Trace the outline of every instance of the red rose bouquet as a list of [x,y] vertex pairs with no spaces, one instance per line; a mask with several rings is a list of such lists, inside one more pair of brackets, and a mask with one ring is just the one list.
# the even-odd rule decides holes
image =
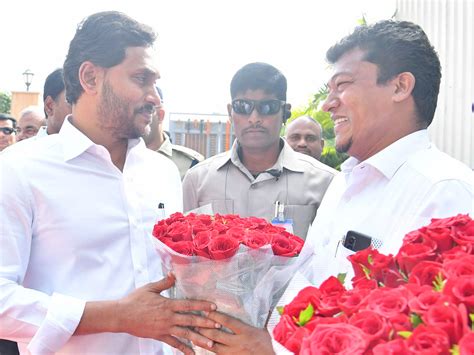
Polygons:
[[352,281],[353,289],[346,289],[337,277],[331,277],[322,283],[319,288],[310,286],[302,289],[293,301],[279,310],[281,317],[273,332],[274,338],[289,350],[296,354],[391,354],[474,354],[474,222],[467,214],[449,218],[432,220],[430,225],[407,234],[397,255],[383,255],[372,249],[366,249],[349,256],[355,275]]
[[263,327],[270,311],[275,305],[292,276],[300,264],[296,257],[300,252],[304,242],[301,238],[289,233],[280,227],[272,225],[262,218],[241,218],[236,215],[201,215],[192,213],[186,216],[177,212],[167,219],[159,221],[154,227],[153,234],[156,249],[162,260],[164,272],[172,271],[176,275],[175,294],[171,297],[201,299],[215,302],[220,310],[257,327]]

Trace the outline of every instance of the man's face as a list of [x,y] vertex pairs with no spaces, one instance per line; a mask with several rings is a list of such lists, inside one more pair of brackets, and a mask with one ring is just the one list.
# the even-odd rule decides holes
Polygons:
[[44,117],[38,113],[34,112],[28,112],[20,117],[18,123],[17,132],[17,142],[35,136],[40,128],[44,125]]
[[50,111],[49,110],[47,121],[48,128],[47,129],[48,134],[55,134],[59,132],[61,128],[65,118],[67,115],[71,114],[71,105],[66,102],[64,89],[54,100],[50,97],[47,98]]
[[122,63],[106,70],[101,89],[101,99],[98,110],[101,128],[111,133],[114,137],[119,139],[138,138],[148,134],[150,130],[150,125],[156,106],[160,105],[160,99],[155,87],[155,82],[160,76],[154,64],[153,52],[151,48],[137,47],[129,47],[126,51],[126,56]]
[[320,159],[324,144],[319,127],[308,119],[301,118],[294,121],[289,124],[286,134],[287,143],[296,151],[310,156],[316,159]]
[[[234,111],[229,103],[228,108],[229,115],[233,124],[236,137],[240,145],[244,149],[267,150],[273,147],[278,147],[283,118],[283,107],[280,107],[279,111],[272,115],[263,115],[259,113],[255,107],[249,115],[239,114]],[[248,90],[244,93],[236,95],[234,99],[261,100],[269,100],[276,99],[275,95],[268,94],[263,90],[259,89],[257,90]]]
[[[2,128],[8,128],[13,129],[13,124],[11,120],[7,119],[8,120],[0,120],[0,151],[1,151],[10,145],[14,144],[16,141],[16,135],[14,131],[10,134],[7,134],[9,133],[3,131]],[[10,130],[5,130],[8,131]]]
[[334,122],[334,129],[336,141],[336,149],[340,152],[345,152],[361,161],[365,160],[390,144],[390,127],[396,123],[393,116],[392,101],[393,88],[389,81],[385,84],[377,85],[377,79],[378,67],[374,64],[363,60],[364,52],[358,48],[346,53],[335,63],[331,79],[328,83],[329,89],[329,95],[322,108],[326,111],[331,113],[331,117]]

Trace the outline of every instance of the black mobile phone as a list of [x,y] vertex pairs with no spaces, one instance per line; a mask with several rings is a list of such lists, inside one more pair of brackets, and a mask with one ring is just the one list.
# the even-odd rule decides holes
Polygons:
[[343,243],[344,247],[353,251],[359,251],[367,248],[371,245],[372,241],[372,237],[369,236],[355,231],[349,230],[344,238]]

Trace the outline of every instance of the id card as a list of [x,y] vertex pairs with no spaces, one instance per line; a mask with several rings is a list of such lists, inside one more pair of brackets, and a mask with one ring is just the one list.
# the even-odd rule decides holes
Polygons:
[[293,228],[293,221],[292,219],[288,219],[280,220],[278,218],[274,218],[273,220],[272,218],[271,224],[277,226],[285,228],[286,231],[293,234],[294,233]]

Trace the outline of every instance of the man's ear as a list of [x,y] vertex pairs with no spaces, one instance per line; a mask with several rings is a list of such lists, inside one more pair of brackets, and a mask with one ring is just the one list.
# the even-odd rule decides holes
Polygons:
[[400,102],[405,100],[411,96],[415,87],[416,79],[411,72],[402,72],[396,76],[393,80],[393,84],[395,85],[395,90],[393,96],[394,102]]
[[160,124],[162,124],[165,117],[165,112],[164,108],[157,108],[156,111],[156,113],[159,125]]
[[44,109],[48,118],[54,115],[54,101],[51,96],[48,95],[45,100],[44,103]]
[[103,72],[101,68],[89,61],[85,61],[80,66],[78,74],[80,83],[84,90],[88,94],[93,95],[97,94],[98,88],[99,77]]

